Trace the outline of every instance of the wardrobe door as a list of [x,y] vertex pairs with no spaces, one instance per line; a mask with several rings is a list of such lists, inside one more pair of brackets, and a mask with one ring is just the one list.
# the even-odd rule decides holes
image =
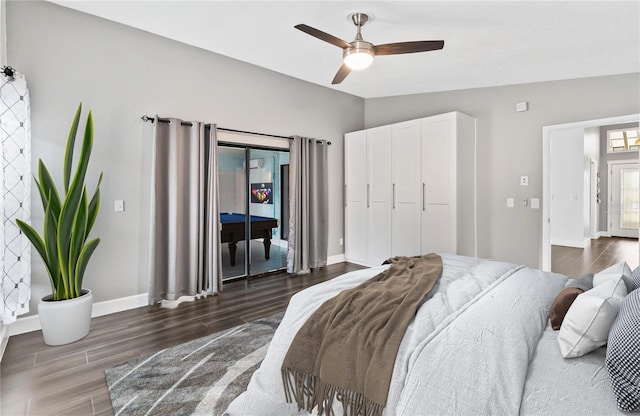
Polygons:
[[347,261],[363,264],[367,264],[367,153],[366,149],[367,139],[366,130],[345,134],[345,252],[345,257]]
[[392,125],[392,252],[392,256],[413,256],[421,254],[421,185],[421,120],[414,120]]
[[422,175],[423,200],[421,225],[422,229],[422,239],[421,244],[423,253],[433,252],[442,253],[456,253],[456,225],[455,194],[456,190],[455,155],[456,142],[455,137],[455,114],[446,114],[448,115],[429,117],[421,120],[422,150]]
[[379,265],[392,255],[391,244],[391,221],[392,201],[391,162],[391,126],[383,126],[367,130],[367,169],[368,175],[367,198],[368,203],[367,218],[367,263],[371,265]]

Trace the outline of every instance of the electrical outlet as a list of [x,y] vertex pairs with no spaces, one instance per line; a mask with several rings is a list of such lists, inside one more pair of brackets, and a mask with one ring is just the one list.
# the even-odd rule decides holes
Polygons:
[[114,203],[114,211],[117,212],[123,212],[124,210],[124,200],[115,200]]
[[521,176],[520,179],[520,185],[523,186],[528,186],[529,184],[529,180],[528,176]]
[[339,240],[339,244],[341,247],[344,243],[343,238],[340,238]]
[[507,198],[507,207],[509,208],[513,208],[514,206],[514,198]]

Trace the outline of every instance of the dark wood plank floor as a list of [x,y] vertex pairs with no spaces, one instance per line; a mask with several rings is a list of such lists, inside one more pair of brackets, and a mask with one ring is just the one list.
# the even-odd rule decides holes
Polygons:
[[552,246],[552,271],[572,277],[578,277],[588,273],[596,273],[612,265],[622,261],[626,261],[632,270],[639,265],[639,258],[638,239],[611,237],[592,240],[590,247],[583,249],[560,246]]
[[45,345],[40,331],[10,337],[1,365],[1,415],[6,416],[43,415],[113,415],[103,370],[123,362],[251,321],[284,310],[293,294],[307,287],[362,267],[346,262],[315,270],[311,274],[294,277],[280,273],[254,279],[225,283],[223,294],[183,304],[173,310],[156,307],[144,307],[92,319],[91,333],[85,339],[65,346],[51,347]]

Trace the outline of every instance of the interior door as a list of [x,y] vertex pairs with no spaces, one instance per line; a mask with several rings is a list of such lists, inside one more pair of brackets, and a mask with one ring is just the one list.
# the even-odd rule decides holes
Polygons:
[[612,163],[610,171],[609,206],[609,233],[613,236],[637,238],[640,225],[640,171],[638,162],[633,162],[629,163]]

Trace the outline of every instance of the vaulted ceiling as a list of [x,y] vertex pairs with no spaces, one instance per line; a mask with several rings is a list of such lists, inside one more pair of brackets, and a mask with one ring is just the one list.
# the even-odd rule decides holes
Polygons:
[[[270,1],[52,1],[58,4],[137,28],[300,79],[366,98],[596,76],[640,72],[640,2],[634,1]],[[330,84],[342,61],[341,49],[294,29],[294,25],[304,23],[347,41],[354,40],[355,28],[349,17],[354,12],[366,12],[371,18],[363,29],[363,38],[375,44],[420,40],[445,40],[443,50],[406,55],[377,56],[369,69],[352,72],[339,86]]]

